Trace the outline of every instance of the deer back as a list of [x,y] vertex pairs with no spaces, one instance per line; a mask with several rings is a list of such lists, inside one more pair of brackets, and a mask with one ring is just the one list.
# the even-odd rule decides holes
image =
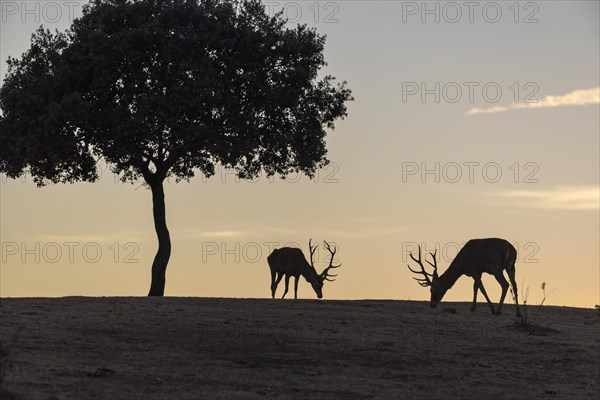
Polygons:
[[459,269],[464,274],[468,276],[474,276],[474,274],[488,273],[494,274],[505,269],[515,263],[517,252],[513,245],[504,239],[492,238],[485,239],[473,239],[468,241],[459,252],[448,269]]
[[281,273],[297,276],[298,275],[317,275],[314,269],[307,261],[301,249],[288,247],[283,247],[285,248],[276,249],[270,254],[267,260],[271,269]]

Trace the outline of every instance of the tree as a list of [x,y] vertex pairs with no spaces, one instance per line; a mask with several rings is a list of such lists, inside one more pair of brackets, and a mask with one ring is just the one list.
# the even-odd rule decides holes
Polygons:
[[332,76],[318,77],[320,69],[326,65],[323,54],[325,38],[303,24],[290,29],[281,14],[269,17],[259,0],[92,0],[66,32],[51,32],[40,27],[32,36],[31,47],[18,59],[8,58],[8,72],[0,92],[0,171],[13,179],[30,172],[38,186],[54,183],[98,180],[96,164],[102,158],[124,182],[142,181],[152,191],[154,224],[158,239],[158,250],[153,262],[149,296],[163,296],[166,270],[171,251],[170,237],[166,222],[163,182],[167,177],[188,181],[198,172],[211,177],[217,164],[235,169],[241,178],[251,178],[264,171],[268,176],[302,172],[312,177],[317,169],[327,165],[324,129],[334,129],[334,121],[347,115],[346,102],[353,99],[345,81],[338,84]]

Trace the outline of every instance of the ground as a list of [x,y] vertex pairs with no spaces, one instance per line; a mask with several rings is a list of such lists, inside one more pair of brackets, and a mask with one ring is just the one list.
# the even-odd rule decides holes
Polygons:
[[62,298],[0,299],[1,399],[259,399],[263,398],[296,399],[493,399],[533,398],[538,399],[597,399],[600,392],[600,313],[593,309],[529,306],[527,326],[515,317],[514,305],[505,305],[504,314],[495,317],[483,303],[472,313],[468,303],[443,303],[433,310],[424,302],[392,301],[343,301],[185,298],[104,298],[70,297]]

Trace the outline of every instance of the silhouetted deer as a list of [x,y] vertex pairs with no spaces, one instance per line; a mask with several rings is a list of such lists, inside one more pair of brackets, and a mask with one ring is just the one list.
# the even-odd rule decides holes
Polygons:
[[332,249],[328,243],[324,241],[325,248],[331,253],[331,259],[327,268],[325,268],[321,274],[317,274],[313,261],[313,257],[318,245],[312,246],[311,240],[309,240],[310,258],[310,265],[307,261],[301,249],[286,247],[280,249],[276,249],[269,255],[267,260],[271,271],[271,287],[272,297],[274,298],[277,287],[282,278],[285,276],[285,289],[282,298],[288,293],[289,279],[292,275],[295,279],[294,290],[294,298],[297,299],[297,293],[299,277],[302,276],[311,284],[319,299],[322,298],[322,289],[324,281],[335,281],[331,277],[338,276],[328,274],[330,269],[340,267],[341,265],[332,265],[337,248]]
[[[515,298],[517,317],[521,316],[518,303],[517,290],[515,279],[515,264],[517,252],[513,245],[504,239],[490,238],[488,239],[477,239],[469,240],[459,252],[446,271],[439,278],[437,272],[436,252],[430,254],[433,259],[433,263],[426,260],[434,269],[433,274],[429,274],[425,269],[421,260],[421,249],[419,245],[419,256],[417,260],[411,253],[410,257],[422,267],[420,271],[408,267],[413,273],[422,274],[424,278],[412,278],[418,281],[421,286],[425,287],[430,286],[431,295],[430,306],[435,307],[441,301],[447,290],[451,288],[459,277],[465,275],[474,278],[474,296],[471,311],[475,311],[478,291],[480,289],[488,303],[492,313],[500,314],[505,297],[509,288],[509,284],[504,276],[503,271],[506,270],[511,282]],[[488,273],[494,276],[502,288],[502,294],[497,309],[495,309],[486,292],[481,280],[482,273]]]

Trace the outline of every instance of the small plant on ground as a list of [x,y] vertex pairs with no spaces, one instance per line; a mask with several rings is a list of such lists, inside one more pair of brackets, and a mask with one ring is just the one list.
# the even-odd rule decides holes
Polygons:
[[[525,330],[531,335],[545,335],[549,332],[559,332],[553,329],[540,326],[533,321],[535,316],[538,314],[546,300],[546,284],[544,281],[541,285],[542,295],[542,299],[538,305],[534,307],[529,306],[528,302],[529,292],[529,287],[524,287],[524,281],[520,287],[525,288],[522,297],[523,300],[521,310],[522,310],[522,314],[519,320],[514,323],[517,328]],[[514,302],[515,295],[511,287],[511,293]],[[551,292],[547,294],[553,293]]]

